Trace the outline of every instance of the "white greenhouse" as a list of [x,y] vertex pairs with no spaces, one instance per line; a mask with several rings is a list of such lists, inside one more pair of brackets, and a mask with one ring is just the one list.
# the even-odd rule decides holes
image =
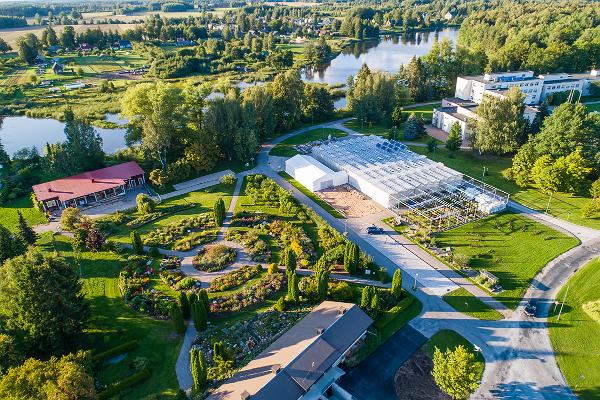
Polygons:
[[323,164],[311,156],[303,155],[297,155],[285,161],[285,171],[297,181],[312,192],[318,191],[348,183],[348,176],[346,172],[342,171],[334,171]]

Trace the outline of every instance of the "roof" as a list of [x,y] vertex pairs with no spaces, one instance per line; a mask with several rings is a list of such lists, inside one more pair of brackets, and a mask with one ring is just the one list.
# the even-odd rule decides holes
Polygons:
[[310,156],[298,154],[291,158],[286,161],[286,168],[289,166],[293,168],[295,172],[296,171],[301,169],[303,174],[311,177],[315,180],[333,173],[335,172],[329,168],[316,159]]
[[128,162],[60,179],[36,185],[32,187],[38,201],[57,199],[63,202],[120,186],[127,180],[133,177],[143,175],[144,173],[140,166],[134,161]]
[[[356,304],[329,301],[325,301],[280,337],[246,366],[214,392],[208,400],[235,399],[242,399],[242,393],[247,392],[252,400],[296,400],[307,392],[310,388],[347,350],[366,330],[373,322]],[[272,372],[279,367],[279,373]]]

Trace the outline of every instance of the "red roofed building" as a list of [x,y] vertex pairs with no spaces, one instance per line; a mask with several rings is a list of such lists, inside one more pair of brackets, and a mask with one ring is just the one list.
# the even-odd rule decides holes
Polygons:
[[72,206],[77,207],[86,205],[123,194],[126,190],[145,184],[144,172],[136,162],[132,161],[96,170],[32,186],[37,200],[42,204],[44,211],[52,211]]

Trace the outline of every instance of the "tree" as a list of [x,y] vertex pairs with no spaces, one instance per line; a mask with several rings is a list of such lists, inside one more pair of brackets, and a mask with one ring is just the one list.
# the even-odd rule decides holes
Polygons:
[[436,347],[433,358],[433,365],[432,375],[438,386],[446,393],[454,399],[464,399],[469,397],[471,393],[478,387],[478,382],[475,370],[475,358],[473,354],[469,352],[461,345],[452,350],[448,349],[444,352]]
[[190,351],[190,368],[194,383],[194,391],[201,391],[206,388],[207,380],[207,369],[206,362],[205,358],[203,354],[200,350],[196,348],[192,348]]
[[156,206],[156,202],[151,198],[147,194],[141,193],[136,196],[136,200],[137,210],[140,214],[148,214],[154,212]]
[[60,45],[66,49],[74,49],[75,47],[75,31],[73,26],[69,25],[64,27],[63,31],[60,36]]
[[215,221],[216,226],[218,227],[222,225],[226,215],[225,205],[223,199],[219,198],[216,202],[213,208],[213,213]]
[[392,282],[391,293],[398,301],[402,296],[402,275],[400,270],[396,269],[393,275]]
[[299,299],[298,276],[296,272],[292,272],[292,273],[288,275],[288,291],[287,295],[288,299],[294,302],[300,301],[299,300]]
[[89,352],[81,351],[75,354],[68,354],[60,358],[52,357],[47,361],[43,361],[32,358],[27,359],[22,365],[10,369],[0,380],[0,398],[8,400],[27,399],[42,399],[65,400],[77,399],[84,400],[92,400],[97,398],[93,379],[91,375],[91,356]]
[[178,294],[178,298],[179,304],[181,308],[183,318],[187,320],[191,317],[191,310],[190,301],[188,297],[188,293],[187,293],[183,291],[179,291]]
[[[6,152],[2,143],[0,139],[0,166],[4,166],[10,163],[10,157],[7,152]],[[0,128],[2,125],[2,117],[0,117]]]
[[377,288],[373,288],[371,301],[370,308],[372,310],[376,313],[380,312],[381,310],[381,301],[379,293],[379,291]]
[[210,304],[207,290],[205,289],[201,289],[198,294],[198,298],[206,310],[207,318],[210,313]]
[[585,218],[592,218],[600,216],[600,198],[595,198],[585,204],[581,209],[581,215]]
[[173,303],[170,310],[170,315],[174,325],[175,331],[179,334],[184,334],[186,329],[182,310],[178,303]]
[[30,65],[34,64],[35,61],[38,55],[38,51],[41,47],[38,39],[36,35],[32,33],[29,33],[23,36],[22,36],[17,39],[17,49],[19,56],[22,60]]
[[276,75],[269,87],[273,100],[273,112],[276,130],[285,131],[295,127],[300,121],[302,114],[301,104],[304,91],[304,85],[297,70],[290,70]]
[[389,124],[392,119],[392,113],[395,102],[395,95],[397,91],[396,80],[390,74],[381,72],[371,72],[367,65],[363,64],[356,76],[356,80],[351,77],[348,80],[347,101],[348,107],[354,114],[357,119],[370,122]]
[[0,333],[0,376],[4,375],[8,369],[16,366],[22,363],[23,359],[23,353],[19,347],[14,337],[4,333]]
[[291,274],[295,273],[297,261],[296,259],[296,255],[292,249],[288,247],[285,251],[283,255],[283,261],[285,268],[286,275],[289,277]]
[[414,56],[407,66],[402,66],[400,72],[401,79],[406,82],[406,84],[410,98],[415,102],[420,102],[426,100],[430,97],[429,93],[429,89],[427,85],[427,80],[425,68],[420,58]]
[[159,187],[164,188],[168,183],[169,182],[169,178],[166,172],[160,169],[155,169],[150,172],[149,177],[150,182],[155,185]]
[[245,89],[241,94],[243,108],[250,111],[254,116],[254,121],[258,135],[262,139],[268,138],[273,135],[276,123],[277,123],[274,116],[274,102],[273,97],[270,92],[270,88],[268,85],[260,86],[256,85]]
[[24,243],[30,244],[34,244],[37,240],[37,236],[33,229],[28,225],[20,211],[17,211],[18,217],[18,223],[16,236]]
[[25,251],[25,245],[19,237],[12,235],[10,231],[2,225],[0,225],[0,266],[5,261],[13,257],[15,257],[21,254]]
[[433,153],[437,148],[437,141],[435,138],[431,137],[427,142],[426,144],[428,152]]
[[314,122],[318,122],[326,120],[332,117],[335,110],[332,96],[327,88],[319,85],[312,85],[308,84],[304,86],[304,95],[301,103],[304,120]]
[[356,274],[358,268],[359,258],[360,255],[358,246],[354,243],[348,241],[345,246],[344,263],[344,268],[348,273],[352,275]]
[[326,260],[323,255],[318,261],[315,267],[315,277],[317,284],[317,294],[319,300],[325,300],[327,296],[329,279],[330,275],[330,271],[326,264]]
[[479,106],[477,112],[477,118],[468,122],[472,130],[472,139],[474,148],[481,153],[486,153],[503,154],[512,152],[518,149],[519,143],[525,132],[525,121],[523,114],[525,108],[524,97],[519,89],[515,87],[509,90],[503,99],[492,96],[486,95]]
[[81,292],[81,282],[73,267],[62,258],[43,255],[35,251],[31,251],[23,255],[8,260],[0,270],[0,312],[6,316],[6,328],[18,331],[30,351],[35,354],[59,354],[72,348],[77,343],[90,315],[89,306]]
[[132,231],[130,234],[130,238],[133,250],[133,253],[137,255],[143,255],[144,253],[144,247],[140,234],[136,231]]
[[600,178],[599,178],[595,180],[591,186],[590,190],[590,194],[594,199],[600,198]]
[[13,49],[12,48],[3,38],[0,38],[0,53],[4,54],[9,51]]
[[372,299],[372,287],[370,286],[365,286],[362,291],[360,307],[363,309],[366,309],[370,307]]
[[534,141],[530,140],[522,146],[512,160],[512,166],[510,169],[510,173],[511,179],[514,179],[517,185],[521,187],[524,187],[528,185],[531,179],[531,174],[532,168],[537,158]]
[[198,331],[204,331],[207,327],[208,318],[205,306],[203,304],[200,300],[196,300],[198,301],[193,302],[191,308],[191,313],[193,321],[195,326]]
[[445,145],[447,149],[451,151],[455,151],[459,149],[462,142],[462,134],[460,125],[456,122],[454,122],[451,127],[447,140]]
[[42,31],[41,44],[42,47],[47,48],[51,46],[58,45],[58,38],[55,31],[54,30],[51,26],[48,26]]
[[419,129],[418,126],[418,119],[415,114],[416,113],[411,113],[404,125],[403,134],[404,139],[407,140],[413,140],[417,138]]
[[86,238],[85,243],[87,249],[92,252],[96,252],[100,251],[106,240],[102,232],[96,227],[92,227],[92,228],[88,230]]

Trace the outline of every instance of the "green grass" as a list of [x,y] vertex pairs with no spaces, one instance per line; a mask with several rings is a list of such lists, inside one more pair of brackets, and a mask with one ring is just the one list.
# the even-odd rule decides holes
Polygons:
[[[175,205],[179,205],[189,203],[197,203],[195,207],[187,209],[175,214],[170,215],[136,229],[142,236],[154,229],[166,226],[197,214],[207,212],[211,212],[215,203],[219,198],[223,198],[225,204],[225,208],[228,209],[235,186],[228,186],[220,184],[198,191],[192,192],[165,200],[157,208],[157,210]],[[120,226],[111,234],[110,239],[121,243],[129,243],[130,240],[129,235],[132,230],[124,224]],[[132,215],[137,216],[137,212]]]
[[343,125],[353,130],[362,134],[369,135],[374,135],[383,136],[387,135],[389,128],[383,126],[378,124],[367,123],[367,122],[363,123],[357,119],[353,119],[344,123]]
[[[440,330],[435,334],[424,344],[423,349],[430,358],[433,359],[433,355],[437,346],[443,353],[447,348],[452,350],[461,345],[471,352],[475,353],[475,348],[473,344],[456,332],[452,330]],[[479,380],[481,380],[485,366],[484,358],[480,352],[478,352],[475,359],[475,372],[477,375]]]
[[[175,371],[175,364],[181,344],[181,337],[175,333],[171,322],[156,320],[134,311],[124,303],[118,288],[118,274],[125,262],[125,257],[107,252],[90,253],[85,251],[81,255],[81,269],[84,295],[91,305],[92,316],[88,327],[85,332],[85,348],[90,348],[95,354],[130,340],[137,340],[140,346],[128,354],[124,360],[116,364],[106,364],[96,375],[104,384],[112,383],[127,378],[129,373],[129,364],[137,357],[147,357],[153,376],[141,385],[137,385],[123,392],[119,398],[125,400],[136,400],[151,395],[158,395],[165,399],[174,399],[178,386]],[[69,238],[62,236],[55,236],[54,247],[50,234],[45,234],[40,240],[40,248],[48,252],[53,252],[55,247],[71,264],[76,265]]]
[[475,318],[486,320],[499,320],[503,319],[503,315],[499,312],[490,307],[465,289],[463,288],[459,288],[443,296],[444,301],[445,301],[459,312],[466,314]]
[[47,219],[45,218],[44,214],[33,208],[30,198],[26,196],[0,206],[0,224],[4,226],[10,230],[14,230],[16,228],[18,221],[18,216],[17,212],[20,211],[23,215],[25,219],[30,226],[47,223]]
[[471,267],[476,270],[486,269],[497,276],[504,291],[493,296],[510,308],[515,309],[534,276],[550,261],[579,243],[577,239],[554,230],[544,225],[535,222],[523,216],[509,212],[503,212],[436,235],[437,244],[439,248],[451,247],[456,254],[464,254],[471,258]]
[[433,114],[433,109],[441,106],[441,102],[437,103],[406,108],[403,110],[403,114],[408,115],[414,113],[418,116],[420,115],[426,122],[430,122]]
[[[598,282],[600,281],[600,258],[590,262],[580,269],[569,281],[569,291],[560,321],[557,320],[558,308],[555,312],[552,307],[549,319],[549,333],[559,366],[568,383],[580,399],[600,399],[600,337],[600,322],[594,320],[582,309],[582,305],[588,302],[599,300]],[[567,290],[565,286],[556,298],[562,301]]]
[[291,157],[299,153],[292,146],[303,144],[317,140],[326,140],[330,134],[333,137],[343,137],[347,135],[347,133],[341,130],[333,128],[317,128],[289,138],[279,143],[271,150],[269,154],[274,156]]
[[587,108],[588,112],[594,112],[592,111],[600,112],[600,103],[596,103],[594,104],[585,104],[586,108]]
[[301,184],[285,172],[281,172],[278,174],[285,179],[296,188],[315,202],[331,215],[336,218],[341,219],[346,218],[341,213],[328,203],[316,195]]
[[[452,154],[446,149],[441,146],[436,149],[435,153],[429,153],[425,147],[409,146],[412,151],[426,155],[433,160],[438,161],[460,172],[471,176],[504,191],[511,195],[511,199],[535,210],[545,211],[548,204],[549,195],[543,193],[534,186],[523,188],[518,187],[514,182],[506,180],[501,173],[504,169],[511,167],[512,163],[511,157],[505,156],[478,155],[475,151],[459,151]],[[548,213],[559,218],[567,220],[573,223],[593,228],[600,229],[600,218],[583,218],[580,211],[583,206],[590,201],[588,187],[584,187],[582,194],[554,193],[550,202]],[[486,168],[486,175],[483,177],[484,167]]]

